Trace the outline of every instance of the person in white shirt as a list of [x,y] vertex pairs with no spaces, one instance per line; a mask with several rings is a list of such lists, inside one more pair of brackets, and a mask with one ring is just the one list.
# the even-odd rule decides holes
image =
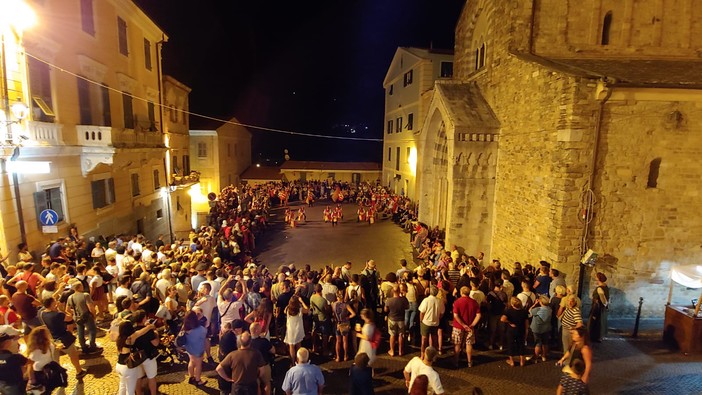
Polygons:
[[405,384],[409,393],[416,378],[421,375],[426,375],[428,379],[428,395],[442,395],[444,392],[439,375],[433,368],[432,365],[436,358],[438,353],[436,349],[430,346],[424,352],[424,358],[415,357],[411,359],[404,369],[403,372],[405,380]]
[[432,285],[430,288],[430,295],[423,299],[418,309],[420,313],[421,352],[422,358],[431,336],[431,345],[438,345],[438,330],[440,319],[444,312],[445,308],[443,301],[437,298],[438,290],[436,286]]
[[128,297],[132,299],[133,293],[130,289],[130,277],[123,277],[119,279],[119,285],[114,293],[114,300],[116,301],[122,296]]
[[172,279],[171,269],[165,268],[159,275],[159,280],[156,281],[155,287],[158,292],[158,296],[159,300],[164,300],[168,295],[167,289],[175,284]]
[[220,316],[221,327],[224,327],[224,323],[232,323],[238,319],[243,319],[240,314],[241,308],[244,306],[242,301],[246,298],[248,291],[246,284],[242,279],[237,282],[241,284],[243,292],[240,298],[237,300],[232,289],[234,285],[234,276],[230,276],[222,285],[218,294],[217,306]]

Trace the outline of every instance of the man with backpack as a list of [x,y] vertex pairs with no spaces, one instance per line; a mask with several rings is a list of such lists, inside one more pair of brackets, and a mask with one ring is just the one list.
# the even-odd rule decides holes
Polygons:
[[366,307],[370,309],[375,313],[378,305],[379,297],[379,281],[380,275],[376,268],[375,260],[369,260],[366,264],[365,269],[361,273],[363,277],[362,285],[366,298]]

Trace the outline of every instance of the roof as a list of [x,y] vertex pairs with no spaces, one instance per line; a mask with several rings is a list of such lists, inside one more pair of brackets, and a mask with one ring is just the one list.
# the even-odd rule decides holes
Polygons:
[[337,171],[381,171],[380,163],[372,162],[327,162],[305,161],[298,161],[290,160],[283,163],[280,168],[282,170],[314,170]]
[[446,110],[449,119],[457,131],[468,130],[482,131],[493,130],[499,129],[500,125],[494,113],[482,95],[477,85],[473,83],[435,83],[435,96],[443,105]]
[[[449,61],[447,60],[453,61],[453,50],[443,49],[408,47],[398,47],[389,66],[383,81],[383,87],[387,86],[396,78],[423,60],[433,61],[439,59]],[[409,55],[405,60],[402,54],[407,54]]]
[[258,167],[254,165],[250,165],[240,176],[242,180],[275,180],[279,181],[281,179],[280,168],[273,166],[264,166]]

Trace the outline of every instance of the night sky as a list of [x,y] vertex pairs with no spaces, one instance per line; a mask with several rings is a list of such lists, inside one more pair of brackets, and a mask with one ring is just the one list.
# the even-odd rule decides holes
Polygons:
[[[397,46],[433,47],[439,49],[453,49],[455,24],[465,0],[305,0],[301,1],[219,0],[134,0],[170,37],[163,50],[163,71],[191,87],[190,108],[192,112],[227,119],[235,115],[242,123],[305,133],[383,139],[384,93],[382,83]],[[357,142],[292,136],[252,129],[253,137],[253,162],[282,160],[283,149],[289,149],[291,157],[298,160],[377,161],[382,160],[382,142]],[[191,129],[216,128],[218,124],[191,115]]]

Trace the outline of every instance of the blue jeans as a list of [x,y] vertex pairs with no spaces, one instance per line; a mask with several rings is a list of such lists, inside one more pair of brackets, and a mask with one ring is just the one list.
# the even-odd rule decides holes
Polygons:
[[[79,324],[76,320],[77,328],[77,333],[80,344],[83,352],[87,352],[88,350],[96,348],[96,339],[97,329],[94,316],[91,314],[85,314],[86,319]],[[86,344],[85,335],[85,331],[87,327],[89,338],[89,348]]]
[[416,324],[416,320],[418,311],[418,304],[415,302],[409,302],[409,309],[405,310],[405,326],[409,332]]

